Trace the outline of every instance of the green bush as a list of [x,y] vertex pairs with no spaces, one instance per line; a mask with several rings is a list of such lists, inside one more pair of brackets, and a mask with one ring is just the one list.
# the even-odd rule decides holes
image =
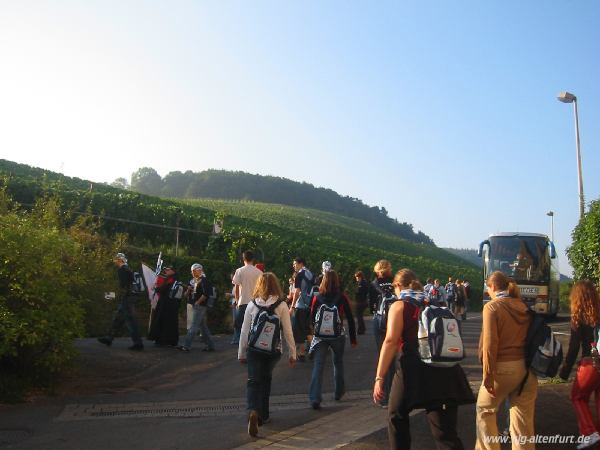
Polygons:
[[567,250],[567,254],[570,262],[574,270],[574,279],[578,280],[587,278],[593,281],[597,286],[600,285],[600,198],[590,203],[589,210],[580,221],[572,233],[573,243]]
[[14,208],[4,192],[0,191],[0,294],[0,399],[16,399],[29,384],[45,384],[68,366],[75,354],[73,340],[84,333],[83,321],[85,301],[94,301],[95,288],[101,286],[106,266],[106,252],[98,238],[88,231],[89,225],[80,220],[69,228],[65,228],[60,213],[60,205],[54,200],[44,200],[37,203],[31,213],[21,213]]

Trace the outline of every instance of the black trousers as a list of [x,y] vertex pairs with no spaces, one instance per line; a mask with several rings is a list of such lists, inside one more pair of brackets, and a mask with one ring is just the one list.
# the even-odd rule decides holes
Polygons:
[[357,319],[357,332],[360,336],[361,335],[365,333],[365,331],[364,312],[368,305],[366,301],[364,302],[356,302],[355,307],[355,315]]
[[[411,447],[410,426],[409,415],[410,411],[405,409],[403,402],[405,388],[402,373],[399,366],[394,376],[388,406],[388,437],[391,450],[409,450]],[[463,445],[457,434],[457,419],[458,407],[455,405],[443,405],[442,407],[430,410],[426,410],[427,417],[433,437],[436,442],[437,448],[441,450],[463,450]]]

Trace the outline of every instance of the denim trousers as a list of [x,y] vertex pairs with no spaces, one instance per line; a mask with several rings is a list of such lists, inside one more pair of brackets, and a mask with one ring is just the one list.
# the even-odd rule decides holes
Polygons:
[[[384,399],[380,402],[383,406],[388,404],[390,392],[392,387],[392,383],[394,378],[394,363],[391,363],[384,378]],[[385,339],[385,334],[380,328],[380,320],[376,314],[373,319],[373,331],[377,348],[379,354],[381,350],[383,342]]]
[[261,419],[265,420],[269,418],[269,400],[271,389],[272,373],[275,366],[281,357],[281,354],[267,354],[249,350],[247,353],[247,367],[248,371],[247,390],[247,409],[257,411]]
[[142,343],[137,322],[135,318],[135,310],[134,308],[135,298],[131,297],[124,297],[119,303],[118,307],[113,316],[109,337],[112,339],[119,331],[122,327],[125,324],[130,334],[132,341],[137,345],[142,345]]
[[214,349],[214,344],[209,330],[207,324],[206,319],[207,307],[202,305],[194,305],[193,308],[191,327],[188,329],[184,345],[187,349],[191,348],[194,337],[200,329],[202,333],[203,339],[208,349]]
[[326,358],[329,351],[331,351],[333,356],[334,378],[334,394],[337,399],[345,392],[344,377],[343,357],[345,345],[345,336],[341,336],[331,340],[323,340],[317,343],[312,352],[314,362],[309,392],[309,398],[312,403],[321,403],[322,399],[322,386],[323,372]]

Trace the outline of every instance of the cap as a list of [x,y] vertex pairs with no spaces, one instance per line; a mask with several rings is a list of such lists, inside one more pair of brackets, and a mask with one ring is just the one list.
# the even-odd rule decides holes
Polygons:
[[127,262],[127,259],[125,254],[123,253],[117,253],[114,257],[115,260],[119,259],[125,261],[123,262]]
[[332,263],[329,261],[324,261],[322,264],[322,272],[324,273],[329,272],[332,268]]
[[258,269],[264,272],[265,268],[265,265],[262,263],[258,263],[254,266]]
[[194,263],[191,267],[190,271],[198,270],[202,270],[203,268],[203,266],[202,265],[198,263]]

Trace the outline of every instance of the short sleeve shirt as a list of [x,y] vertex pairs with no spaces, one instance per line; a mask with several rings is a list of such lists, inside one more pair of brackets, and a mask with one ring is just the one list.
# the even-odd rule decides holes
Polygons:
[[237,269],[232,280],[233,285],[240,285],[240,296],[238,306],[247,304],[253,300],[252,295],[257,282],[263,272],[252,265],[246,265]]

